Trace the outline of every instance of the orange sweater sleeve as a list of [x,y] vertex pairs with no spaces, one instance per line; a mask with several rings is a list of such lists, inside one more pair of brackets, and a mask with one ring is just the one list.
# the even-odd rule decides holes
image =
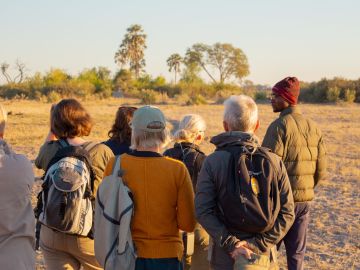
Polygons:
[[177,211],[177,220],[179,229],[184,231],[191,232],[194,230],[196,222],[195,217],[194,198],[194,194],[192,185],[189,173],[183,165],[183,168],[180,180],[180,185],[178,190]]

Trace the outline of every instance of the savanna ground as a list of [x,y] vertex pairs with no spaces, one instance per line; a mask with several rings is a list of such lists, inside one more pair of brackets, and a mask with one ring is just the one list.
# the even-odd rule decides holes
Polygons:
[[[360,269],[360,199],[359,195],[360,179],[360,105],[356,104],[348,105],[315,105],[305,104],[300,106],[304,114],[318,123],[324,135],[329,158],[328,177],[316,190],[316,198],[312,203],[306,259],[306,269]],[[8,123],[6,138],[17,152],[24,153],[29,159],[33,161],[48,131],[50,104],[30,101],[2,101],[2,103],[10,113]],[[198,113],[205,118],[208,128],[206,134],[208,138],[222,131],[222,113],[223,107],[219,105],[206,105],[185,107],[173,105],[161,105],[160,107],[164,112],[170,124],[174,127],[183,114],[190,113]],[[127,103],[135,103],[135,100],[113,99],[108,100],[84,102],[85,107],[89,110],[95,121],[95,125],[89,139],[101,141],[107,138],[107,132],[111,126],[118,106]],[[261,127],[257,134],[261,140],[269,123],[278,116],[272,112],[269,104],[259,104]],[[286,263],[283,248],[279,257],[281,268],[286,270]],[[202,146],[206,153],[211,153],[214,148],[207,140]],[[40,186],[41,181],[37,180],[33,190],[32,200],[35,204],[35,196]],[[37,269],[44,269],[41,254],[38,254],[38,260]],[[42,172],[35,169],[36,175],[40,176]]]

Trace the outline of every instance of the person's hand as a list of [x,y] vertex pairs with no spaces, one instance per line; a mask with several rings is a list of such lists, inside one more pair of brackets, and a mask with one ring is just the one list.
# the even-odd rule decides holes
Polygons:
[[230,253],[230,255],[234,260],[240,256],[243,256],[247,259],[251,259],[251,255],[253,254],[253,251],[248,248],[247,243],[246,241],[240,241],[235,245],[235,249]]

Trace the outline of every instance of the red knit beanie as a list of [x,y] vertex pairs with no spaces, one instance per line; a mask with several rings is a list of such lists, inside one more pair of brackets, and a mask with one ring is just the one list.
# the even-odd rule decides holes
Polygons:
[[272,91],[280,96],[290,104],[292,105],[296,105],[298,100],[298,98],[300,91],[300,85],[298,79],[295,77],[287,77],[277,83],[276,83],[272,89]]

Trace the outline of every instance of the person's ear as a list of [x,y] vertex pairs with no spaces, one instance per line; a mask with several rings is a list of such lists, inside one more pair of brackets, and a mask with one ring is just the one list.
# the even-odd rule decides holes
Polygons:
[[223,121],[223,127],[226,132],[228,132],[229,131],[229,127],[227,122],[225,121]]

